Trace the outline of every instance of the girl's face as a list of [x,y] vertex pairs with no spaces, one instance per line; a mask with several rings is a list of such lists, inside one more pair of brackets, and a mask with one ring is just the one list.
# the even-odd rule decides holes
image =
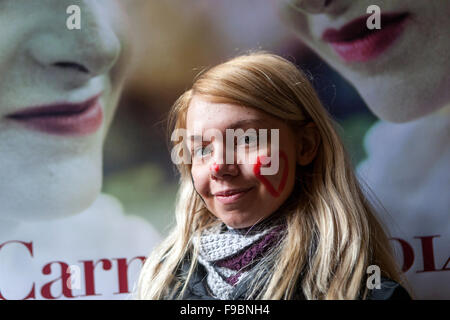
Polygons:
[[[106,0],[0,0],[0,219],[12,220],[35,219],[62,216],[77,213],[88,207],[97,196],[101,186],[102,168],[101,150],[104,137],[113,115],[124,79],[129,52],[126,21],[122,15],[126,1]],[[66,22],[71,15],[66,12],[70,5],[77,5],[81,10],[81,30],[68,30]]]
[[[315,51],[333,67],[352,82],[374,113],[384,120],[395,122],[406,122],[425,115],[445,106],[450,100],[449,54],[450,50],[450,40],[448,34],[450,27],[450,1],[446,0],[425,1],[411,0],[396,1],[384,0],[330,0],[279,0],[285,16],[297,34]],[[377,5],[381,12],[381,29],[369,37],[367,25],[367,8],[372,5]]]
[[[231,104],[214,103],[199,97],[193,97],[187,115],[187,137],[202,134],[203,143],[191,139],[189,144],[192,157],[192,167],[191,171],[194,185],[198,193],[203,199],[209,211],[231,228],[243,228],[248,227],[269,216],[286,200],[293,189],[295,177],[296,161],[296,141],[293,131],[282,121],[259,110]],[[268,137],[267,149],[258,148],[258,140],[250,138],[237,137],[232,145],[234,149],[234,162],[226,165],[226,154],[231,151],[226,148],[226,129],[242,129],[244,133],[249,129],[255,129],[258,134],[258,129],[279,129],[279,169],[275,175],[261,175],[261,166],[271,165],[251,160],[263,155],[270,155],[270,146],[275,140]],[[209,138],[204,134],[211,129],[219,130],[224,139]],[[237,158],[247,154],[246,161],[238,163]]]

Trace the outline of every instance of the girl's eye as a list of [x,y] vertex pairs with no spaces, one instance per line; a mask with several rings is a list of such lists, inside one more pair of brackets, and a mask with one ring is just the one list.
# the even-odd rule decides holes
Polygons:
[[237,145],[246,145],[251,146],[256,145],[258,140],[256,135],[243,135],[237,139]]
[[209,154],[212,150],[212,145],[210,144],[205,147],[203,146],[198,147],[194,149],[194,156],[197,157],[204,157]]

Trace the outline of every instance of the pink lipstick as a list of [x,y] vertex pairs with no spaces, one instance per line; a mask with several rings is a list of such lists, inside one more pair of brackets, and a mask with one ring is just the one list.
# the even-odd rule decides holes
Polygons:
[[322,40],[329,43],[340,57],[347,62],[364,62],[369,60],[375,58],[388,49],[400,35],[404,28],[404,24],[410,14],[407,13],[394,13],[389,14],[381,14],[381,29],[368,29],[366,23],[370,15],[363,16],[352,21],[345,25],[340,30],[332,29],[326,29],[322,36]]
[[61,135],[70,135],[75,136],[93,134],[99,129],[103,121],[103,112],[99,100],[100,95],[98,95],[82,103],[58,103],[50,105],[45,105],[33,107],[8,115],[7,118],[23,124],[30,129],[50,134]]

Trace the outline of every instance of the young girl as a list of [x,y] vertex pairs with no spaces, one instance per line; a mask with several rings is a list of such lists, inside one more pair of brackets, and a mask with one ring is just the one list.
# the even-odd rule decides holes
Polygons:
[[[408,292],[399,285],[403,281],[392,256],[388,239],[362,192],[332,121],[306,77],[290,62],[278,56],[265,53],[253,53],[232,59],[201,74],[190,89],[177,100],[171,113],[169,129],[185,129],[188,138],[176,142],[175,146],[183,145],[189,153],[188,161],[179,163],[180,185],[176,208],[176,226],[170,235],[148,258],[141,272],[136,297],[142,299],[380,299],[409,298]],[[263,174],[275,163],[277,168],[275,174]],[[261,129],[266,129],[269,136],[264,139]],[[227,132],[231,129],[235,130],[231,140]],[[257,136],[250,132],[260,132]]]

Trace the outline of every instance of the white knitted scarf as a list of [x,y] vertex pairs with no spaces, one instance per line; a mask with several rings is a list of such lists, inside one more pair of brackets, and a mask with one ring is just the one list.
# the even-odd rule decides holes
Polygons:
[[215,266],[214,262],[230,257],[235,255],[256,242],[278,226],[269,227],[256,232],[244,232],[226,227],[223,223],[222,225],[217,225],[203,232],[201,236],[196,240],[199,241],[199,255],[198,260],[205,268],[207,272],[207,283],[209,288],[214,296],[219,299],[224,300],[229,300],[235,287],[225,281],[225,279],[238,273],[241,272],[237,284],[248,275],[248,271],[237,271],[222,267]]

